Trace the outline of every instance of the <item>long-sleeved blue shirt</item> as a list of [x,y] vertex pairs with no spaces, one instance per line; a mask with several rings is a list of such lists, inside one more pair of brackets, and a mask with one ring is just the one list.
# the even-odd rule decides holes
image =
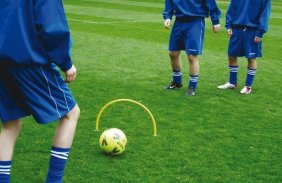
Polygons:
[[59,66],[61,70],[66,71],[71,68],[72,64],[70,55],[71,43],[71,38],[62,2],[61,0],[0,0],[0,62],[5,61],[21,64],[36,64],[43,65],[51,63],[54,63]]
[[231,0],[229,7],[226,14],[226,23],[225,27],[228,29],[232,28],[233,25],[247,26],[250,27],[257,28],[256,35],[258,37],[263,37],[263,35],[268,29],[268,23],[270,14],[271,4],[271,0]]
[[165,0],[165,8],[163,12],[163,18],[166,19],[172,19],[173,14],[177,17],[211,17],[212,24],[214,25],[219,24],[220,20],[221,13],[215,1],[216,0]]

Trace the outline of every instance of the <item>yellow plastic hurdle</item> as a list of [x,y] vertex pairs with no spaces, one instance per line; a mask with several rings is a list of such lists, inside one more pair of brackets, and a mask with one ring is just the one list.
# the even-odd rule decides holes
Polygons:
[[118,102],[129,102],[139,105],[137,106],[141,106],[147,113],[150,116],[151,120],[151,121],[153,125],[153,130],[154,134],[152,135],[157,136],[157,126],[154,118],[152,114],[147,107],[142,104],[141,103],[131,99],[115,99],[117,100],[113,100],[104,105],[99,112],[96,119],[96,131],[99,131],[99,125],[100,119],[102,115],[102,114],[105,110],[107,108],[111,105]]

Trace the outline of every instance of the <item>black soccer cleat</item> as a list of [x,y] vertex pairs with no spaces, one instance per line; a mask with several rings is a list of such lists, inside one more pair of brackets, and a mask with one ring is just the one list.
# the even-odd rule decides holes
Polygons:
[[175,90],[179,89],[184,85],[182,83],[178,83],[172,82],[167,86],[163,88],[166,90]]

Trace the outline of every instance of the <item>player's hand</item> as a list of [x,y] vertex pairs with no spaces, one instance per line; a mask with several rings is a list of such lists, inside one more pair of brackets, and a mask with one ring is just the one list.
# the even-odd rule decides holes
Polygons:
[[219,32],[221,28],[220,24],[215,24],[217,25],[213,25],[213,30],[215,33]]
[[232,36],[233,34],[233,30],[231,29],[227,29],[227,32],[228,36]]
[[254,41],[256,43],[258,43],[262,41],[262,38],[255,36]]
[[170,19],[166,19],[164,22],[164,24],[165,28],[169,29],[170,28],[171,20]]
[[75,66],[73,64],[72,66],[69,70],[65,71],[65,82],[68,83],[73,82],[71,81],[75,80],[77,74],[77,70]]

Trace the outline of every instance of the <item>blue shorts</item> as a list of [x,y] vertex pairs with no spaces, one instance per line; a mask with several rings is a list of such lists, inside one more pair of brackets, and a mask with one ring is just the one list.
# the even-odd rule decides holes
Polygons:
[[76,103],[68,87],[59,72],[56,66],[52,64],[47,66],[32,65],[18,66],[7,63],[0,62],[0,118],[3,123],[27,116],[32,115],[37,122],[41,124],[45,124],[59,119],[66,115],[76,104]]
[[254,42],[256,31],[256,29],[254,28],[246,28],[242,27],[238,28],[234,27],[236,28],[233,28],[233,34],[230,38],[229,42],[228,53],[229,56],[238,57],[244,56],[247,58],[252,58],[261,57],[262,55],[262,43],[256,43]]
[[204,42],[205,24],[204,18],[200,17],[193,17],[186,19],[182,20],[176,19],[176,20],[173,26],[170,36],[169,47],[169,51],[174,51],[185,50],[186,54],[198,55],[202,54],[203,44]]

